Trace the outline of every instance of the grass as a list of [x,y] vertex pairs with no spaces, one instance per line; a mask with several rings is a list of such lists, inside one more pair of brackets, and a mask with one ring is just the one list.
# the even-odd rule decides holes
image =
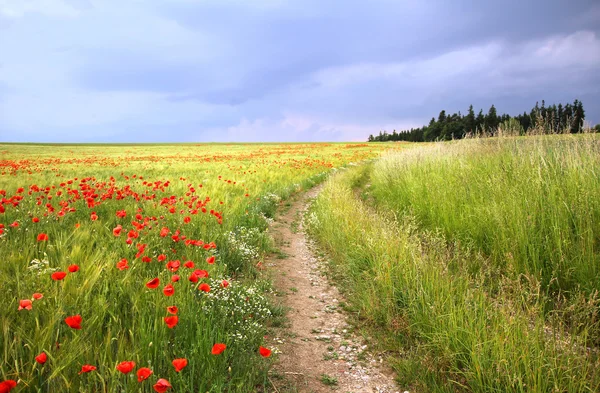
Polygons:
[[[0,279],[2,283],[0,317],[0,380],[17,380],[21,391],[42,392],[151,391],[158,378],[169,379],[174,391],[249,392],[268,389],[267,372],[271,361],[257,354],[268,325],[281,323],[281,310],[269,302],[270,285],[258,279],[261,257],[273,247],[266,229],[278,205],[293,194],[321,182],[332,168],[378,155],[381,149],[371,146],[335,144],[203,145],[50,145],[0,145],[0,171],[2,202],[0,217]],[[168,306],[178,306],[178,323],[170,329],[165,322]],[[123,360],[137,363],[132,372],[125,376],[115,368]],[[148,380],[138,383],[134,373],[143,366],[154,371]],[[32,310],[18,310],[21,300],[31,300],[34,293],[42,293],[44,298],[32,301]],[[65,322],[66,316],[81,315],[81,329],[70,328]],[[187,358],[188,366],[178,373],[170,362],[177,358]],[[224,352],[216,356],[210,352],[216,343],[227,344]],[[62,281],[54,281],[50,274],[59,271],[68,272]],[[43,364],[36,363],[35,357],[44,351],[49,359]],[[94,365],[95,371],[78,374],[84,364]],[[161,284],[153,290],[145,285],[155,277]],[[167,297],[163,291],[171,283],[175,294]],[[198,290],[200,284],[209,284],[209,293]],[[193,274],[194,270],[205,270],[209,276]],[[70,273],[67,267],[76,265],[80,270]],[[125,258],[128,268],[116,267]],[[48,239],[37,241],[40,234],[48,235]],[[118,217],[117,211],[125,211],[125,217]]]
[[373,164],[350,168],[330,178],[306,217],[308,229],[330,256],[333,275],[344,289],[353,308],[385,349],[394,354],[390,359],[402,388],[425,392],[592,392],[600,390],[600,373],[597,338],[598,310],[595,294],[598,251],[598,188],[598,137],[582,136],[488,139],[435,144],[393,153]]

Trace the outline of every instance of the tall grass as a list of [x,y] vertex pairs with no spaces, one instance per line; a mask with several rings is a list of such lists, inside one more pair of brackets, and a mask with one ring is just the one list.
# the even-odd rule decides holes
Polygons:
[[[592,392],[600,390],[600,362],[597,348],[590,348],[598,305],[592,295],[576,292],[578,278],[593,291],[594,281],[561,265],[569,279],[560,280],[560,289],[570,283],[571,301],[555,294],[551,302],[546,290],[556,279],[546,278],[520,251],[517,241],[522,240],[525,255],[544,255],[553,240],[578,238],[577,247],[588,247],[586,256],[591,259],[595,249],[582,236],[573,235],[573,228],[594,228],[595,220],[584,217],[564,223],[565,216],[558,202],[567,200],[568,212],[578,211],[572,205],[596,206],[597,202],[583,199],[581,193],[595,194],[594,185],[596,139],[532,139],[480,140],[434,145],[397,152],[373,164],[345,171],[330,179],[307,217],[308,229],[330,255],[333,267],[358,313],[394,352],[391,359],[402,387],[421,392]],[[495,241],[513,256],[501,262],[489,241]],[[564,242],[563,255],[575,256],[578,252],[567,247]],[[548,309],[550,303],[555,305],[566,302],[562,310]],[[542,222],[554,224],[552,230],[546,232]],[[579,193],[569,194],[567,190],[576,185]],[[535,210],[530,218],[520,216],[531,209]],[[565,174],[565,183],[555,178],[559,173]],[[580,267],[590,275],[596,268]],[[529,240],[526,235],[532,228],[535,232]],[[556,235],[564,228],[570,228],[566,234]]]
[[487,255],[504,273],[529,274],[541,280],[544,287],[553,292],[572,292],[580,289],[589,295],[600,289],[600,138],[594,134],[573,136],[547,136],[520,138],[500,138],[478,139],[442,144],[435,144],[397,154],[391,154],[376,163],[372,179],[373,195],[378,203],[402,215],[407,214],[415,217],[422,229],[440,229],[447,238],[467,243]]

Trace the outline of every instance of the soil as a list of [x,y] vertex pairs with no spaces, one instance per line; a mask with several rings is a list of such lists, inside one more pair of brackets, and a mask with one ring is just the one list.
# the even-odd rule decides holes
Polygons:
[[269,228],[280,252],[266,259],[265,264],[273,277],[276,289],[284,306],[288,309],[286,326],[275,329],[275,335],[269,339],[278,354],[278,360],[269,377],[276,392],[307,392],[316,393],[337,391],[342,392],[369,392],[392,393],[401,391],[395,385],[392,372],[385,364],[382,355],[371,352],[363,338],[353,333],[353,328],[348,322],[349,318],[341,306],[344,299],[338,290],[325,276],[326,267],[324,259],[315,257],[315,246],[307,238],[302,223],[305,210],[321,188],[317,187],[292,200],[288,210],[282,212]]

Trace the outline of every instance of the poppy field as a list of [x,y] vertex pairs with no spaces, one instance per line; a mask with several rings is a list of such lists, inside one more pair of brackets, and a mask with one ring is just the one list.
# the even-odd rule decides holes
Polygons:
[[269,300],[270,284],[260,278],[261,258],[271,247],[267,224],[284,199],[323,180],[331,169],[378,156],[382,148],[366,144],[130,145],[5,145],[0,145],[0,316],[0,392],[169,392],[247,392],[264,390],[273,350],[264,343],[268,324],[275,310]]

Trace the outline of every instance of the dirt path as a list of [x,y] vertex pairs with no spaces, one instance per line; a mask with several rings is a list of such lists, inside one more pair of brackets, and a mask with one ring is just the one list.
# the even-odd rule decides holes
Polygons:
[[353,334],[340,304],[344,300],[337,289],[330,285],[323,273],[324,269],[323,263],[311,253],[312,246],[305,236],[302,225],[302,217],[311,199],[317,195],[321,188],[315,188],[292,201],[291,206],[276,219],[270,230],[281,253],[267,259],[264,264],[271,270],[277,291],[282,295],[282,303],[288,310],[289,326],[277,329],[271,343],[280,352],[278,364],[274,368],[271,379],[279,392],[312,392],[316,393],[336,391],[343,392],[397,392],[391,373],[384,365],[382,358],[370,353],[367,346],[361,338]]

